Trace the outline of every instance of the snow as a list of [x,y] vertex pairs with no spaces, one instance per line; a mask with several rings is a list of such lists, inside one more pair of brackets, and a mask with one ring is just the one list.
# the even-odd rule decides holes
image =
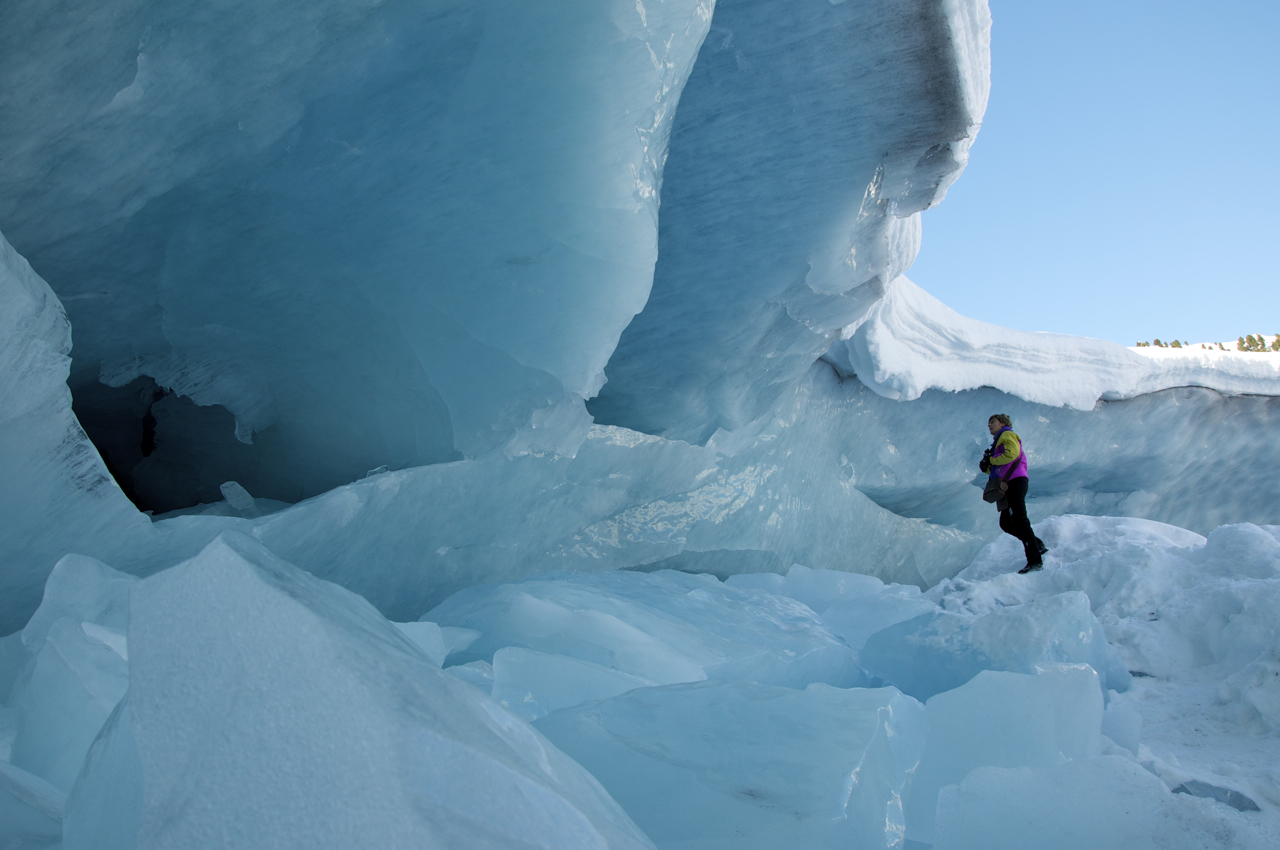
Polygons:
[[[1146,348],[1007,329],[953,313],[903,277],[920,245],[920,212],[940,201],[965,164],[988,100],[990,16],[983,0],[668,0],[662,3],[267,2],[166,8],[73,0],[58,14],[23,5],[0,32],[0,209],[0,277],[0,771],[0,847],[361,846],[619,848],[1272,847],[1280,845],[1280,469],[1278,355]],[[1010,413],[1030,460],[1029,516],[1049,548],[1043,571],[1019,576],[1022,553],[979,497],[989,415]]]
[[1135,519],[1068,517],[1056,518],[1036,529],[1050,547],[1045,571],[1027,576],[1012,575],[1008,568],[1017,541],[995,541],[961,574],[931,590],[928,595],[946,609],[976,613],[1070,590],[1086,592],[1111,645],[1135,676],[1129,692],[1111,695],[1110,712],[1122,707],[1138,714],[1140,725],[1130,716],[1125,725],[1140,727],[1141,761],[1173,787],[1193,778],[1242,792],[1259,804],[1280,802],[1280,773],[1273,768],[1280,751],[1276,736],[1274,686],[1260,672],[1271,664],[1280,627],[1280,529],[1243,524],[1216,529],[1206,538],[1169,526]]
[[1174,387],[1206,387],[1223,393],[1280,395],[1280,357],[1265,354],[1213,351],[1198,349],[1126,348],[1115,343],[1058,334],[1022,332],[958,314],[903,276],[890,284],[885,295],[864,316],[846,326],[825,357],[846,374],[854,374],[882,396],[912,401],[931,388],[952,392],[989,386],[1040,404],[1090,410],[1098,401],[1130,398]]

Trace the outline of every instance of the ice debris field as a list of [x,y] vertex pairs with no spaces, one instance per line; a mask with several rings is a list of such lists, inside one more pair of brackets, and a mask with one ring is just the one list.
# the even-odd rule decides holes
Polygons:
[[[1280,367],[1272,354],[1152,349],[1004,328],[956,314],[905,276],[921,245],[923,212],[943,201],[975,146],[990,88],[990,13],[984,0],[596,0],[166,4],[69,0],[58,8],[12,3],[0,28],[0,661],[0,850],[180,848],[729,848],[1173,850],[1280,847]],[[1042,571],[1019,575],[1024,553],[980,497],[987,417],[1010,414],[1030,461],[1029,519],[1048,547]]]

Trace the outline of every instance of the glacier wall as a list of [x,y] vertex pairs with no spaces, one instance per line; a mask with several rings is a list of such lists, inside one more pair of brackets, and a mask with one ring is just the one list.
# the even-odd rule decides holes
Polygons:
[[73,415],[66,380],[70,364],[71,329],[61,305],[50,288],[0,234],[0,517],[0,631],[8,634],[20,625],[40,601],[42,589],[55,560],[72,550],[112,558],[150,533],[150,521],[135,509],[105,469],[95,449]]
[[[993,411],[1009,412],[1027,444],[1032,471],[1032,521],[1063,513],[1125,515],[1165,521],[1204,533],[1229,522],[1276,523],[1280,516],[1271,493],[1271,471],[1280,466],[1280,447],[1271,439],[1280,399],[1261,395],[1229,395],[1205,388],[1174,388],[1084,410],[1039,404],[990,388],[951,392],[929,389],[912,401],[892,400],[879,388],[820,360],[759,419],[734,431],[719,431],[703,446],[611,426],[545,420],[547,441],[571,440],[572,453],[536,446],[537,431],[479,458],[376,474],[290,507],[227,490],[231,498],[153,523],[136,511],[110,477],[72,416],[66,384],[68,328],[52,292],[10,248],[3,269],[4,317],[15,322],[5,335],[7,402],[3,451],[5,512],[0,629],[12,631],[29,618],[48,570],[68,552],[89,555],[136,574],[151,574],[197,552],[224,529],[239,528],[299,566],[362,594],[389,616],[408,620],[449,594],[479,582],[508,581],[557,569],[676,568],[720,575],[784,570],[792,563],[859,572],[925,588],[957,572],[984,543],[1000,535],[994,511],[979,500],[977,463],[988,440],[984,423]],[[1003,343],[1016,353],[1018,334],[1006,335]]]
[[[963,164],[986,98],[986,3],[961,0],[731,0],[622,3],[407,0],[175,4],[10,3],[0,47],[0,223],[33,265],[0,237],[0,639],[0,847],[379,845],[590,848],[1008,846],[1124,846],[1272,848],[1279,845],[1280,500],[1275,496],[1277,388],[1266,361],[1152,360],[1097,341],[1019,333],[955,315],[901,276],[918,246],[920,210],[938,201]],[[1021,554],[979,497],[988,415],[1009,412],[1030,453],[1032,519],[1049,547],[1042,572],[1018,576]],[[180,509],[147,518],[107,471],[139,501]]]
[[[963,569],[984,544],[1001,536],[995,510],[980,500],[979,458],[989,441],[984,422],[993,411],[1008,412],[1026,441],[1031,467],[1030,515],[1034,523],[1060,513],[1124,515],[1168,521],[1203,533],[1228,522],[1276,523],[1278,503],[1267,495],[1280,448],[1267,437],[1280,410],[1280,397],[1230,397],[1199,388],[1173,389],[1084,411],[1030,403],[990,388],[957,393],[930,391],[911,403],[889,400],[820,361],[758,421],[699,446],[609,426],[592,426],[574,458],[547,452],[509,457],[500,451],[475,459],[381,473],[263,517],[222,502],[193,513],[161,519],[137,535],[108,534],[88,551],[131,573],[147,575],[195,554],[226,528],[247,533],[293,564],[363,595],[391,619],[412,619],[453,592],[479,583],[510,581],[555,570],[682,569],[719,575],[784,571],[793,563],[862,573],[927,588]],[[14,629],[30,614],[29,606],[12,604],[3,613]],[[46,571],[63,552],[52,545],[40,554]]]
[[[657,247],[657,201],[672,112],[711,18],[712,0],[522,3],[509,0],[325,0],[319,3],[217,1],[194,10],[144,0],[98,3],[20,4],[6,9],[0,53],[0,229],[59,293],[78,335],[70,382],[85,422],[111,433],[111,416],[157,419],[154,452],[137,459],[126,434],[115,447],[144,502],[163,509],[212,500],[221,481],[236,478],[257,495],[295,502],[380,466],[405,467],[479,454],[503,444],[537,412],[577,405],[598,389],[617,337],[647,299]],[[139,417],[128,409],[148,389],[172,396]]]
[[606,369],[609,381],[589,407],[598,421],[702,443],[719,427],[731,430],[755,419],[829,347],[840,328],[858,319],[910,265],[919,249],[919,212],[940,201],[963,168],[986,106],[989,84],[989,14],[985,1],[879,0],[854,3],[721,0],[676,115],[666,170],[654,288],[644,309],[627,328]]

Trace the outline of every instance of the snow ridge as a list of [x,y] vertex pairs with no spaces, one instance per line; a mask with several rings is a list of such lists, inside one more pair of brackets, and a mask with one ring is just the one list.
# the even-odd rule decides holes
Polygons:
[[890,399],[917,400],[928,388],[956,392],[989,385],[1034,403],[1091,410],[1098,400],[1120,400],[1176,387],[1198,386],[1229,394],[1280,395],[1280,358],[1236,355],[1199,349],[1129,349],[1112,342],[1061,334],[1018,331],[961,315],[902,275],[889,286],[885,295],[862,319],[845,327],[825,358],[844,374],[854,374],[877,393]]

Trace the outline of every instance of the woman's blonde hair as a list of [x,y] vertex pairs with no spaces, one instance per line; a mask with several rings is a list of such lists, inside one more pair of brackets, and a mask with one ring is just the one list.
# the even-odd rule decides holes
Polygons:
[[1006,427],[1011,427],[1012,424],[1009,415],[1002,413],[993,414],[989,419],[989,421],[997,421]]

